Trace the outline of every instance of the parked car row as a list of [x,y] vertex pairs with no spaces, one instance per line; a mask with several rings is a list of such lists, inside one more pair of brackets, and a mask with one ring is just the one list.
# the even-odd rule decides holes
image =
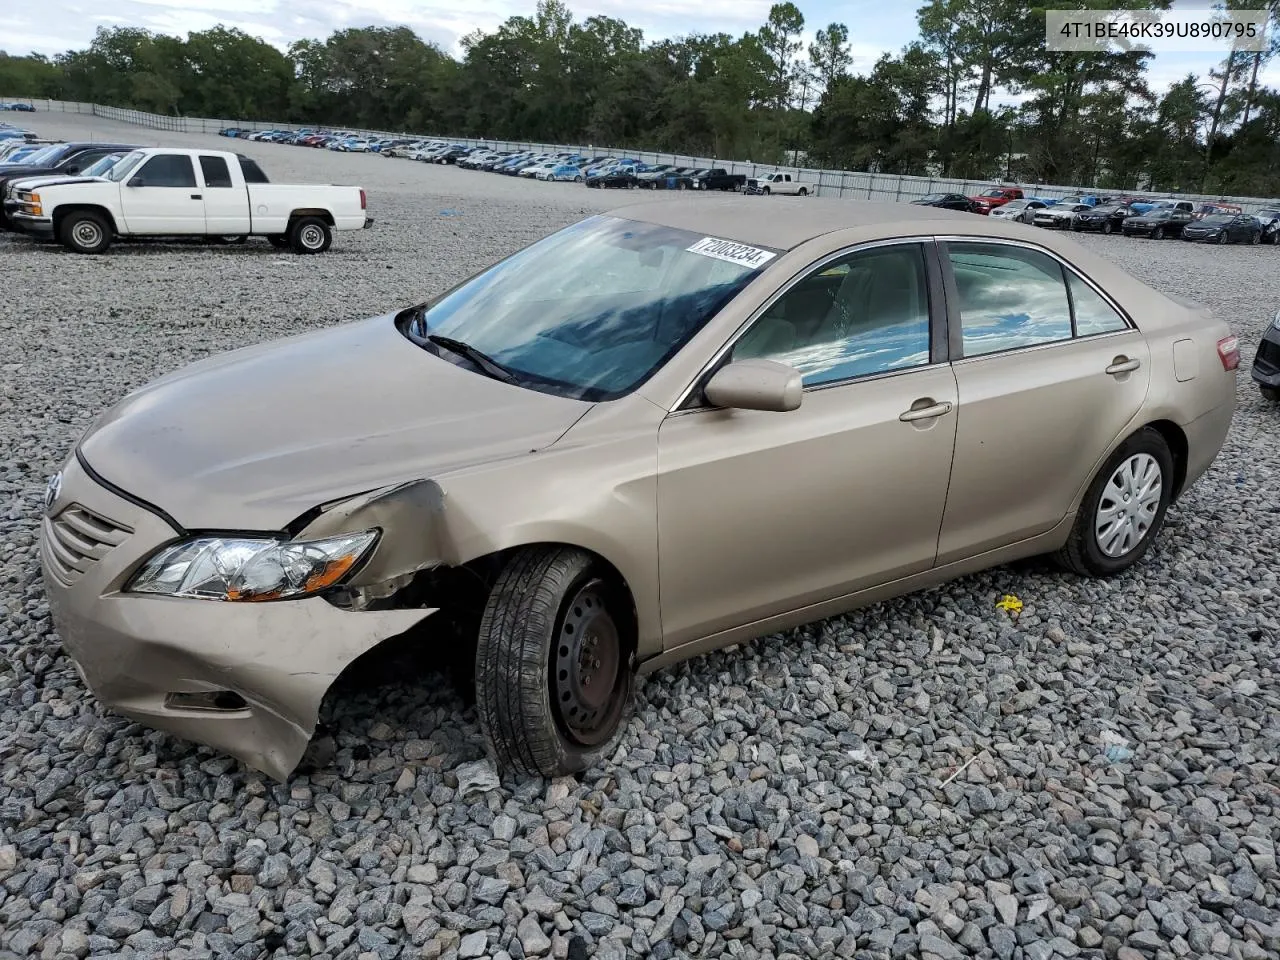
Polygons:
[[10,103],[0,102],[0,111],[27,112],[35,112],[35,107],[29,103]]

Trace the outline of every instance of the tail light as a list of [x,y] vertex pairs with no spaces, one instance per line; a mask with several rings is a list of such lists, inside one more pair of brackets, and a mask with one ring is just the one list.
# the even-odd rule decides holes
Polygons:
[[367,210],[367,199],[365,190],[361,187],[359,191],[360,199],[360,206],[362,210]]
[[1229,371],[1237,370],[1240,364],[1240,354],[1238,338],[1233,335],[1220,339],[1217,343],[1217,351],[1224,370]]

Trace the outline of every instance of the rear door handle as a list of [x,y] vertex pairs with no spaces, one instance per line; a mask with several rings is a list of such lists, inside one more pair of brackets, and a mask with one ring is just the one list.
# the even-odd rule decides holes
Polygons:
[[899,418],[901,422],[913,422],[941,417],[953,410],[953,404],[949,402],[942,402],[918,408],[914,407],[901,414]]
[[1141,364],[1140,360],[1135,358],[1133,359],[1119,357],[1110,365],[1104,371],[1109,375],[1117,375],[1134,371],[1140,368]]
[[202,195],[200,194],[191,194],[190,197],[191,199],[196,200],[202,199]]

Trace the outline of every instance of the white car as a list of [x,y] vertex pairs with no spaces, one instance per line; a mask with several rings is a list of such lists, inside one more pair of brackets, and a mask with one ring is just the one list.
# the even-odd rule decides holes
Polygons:
[[547,179],[555,168],[559,165],[559,161],[555,161],[547,160],[520,170],[520,176],[539,179]]
[[104,178],[59,183],[17,192],[11,222],[16,229],[40,238],[56,239],[76,253],[97,254],[106,251],[115,238],[170,236],[203,236],[229,239],[265,235],[275,247],[289,247],[301,254],[322,253],[331,246],[333,232],[371,227],[365,191],[357,186],[271,184],[255,162],[232,152],[194,149],[150,148],[133,151],[119,160]]
[[1005,219],[1028,224],[1032,223],[1037,211],[1045,209],[1049,206],[1043,201],[1035,199],[1015,199],[1006,204],[994,207],[990,211],[989,216],[999,219]]
[[1093,209],[1093,205],[1082,203],[1067,203],[1061,202],[1052,206],[1036,211],[1033,222],[1036,226],[1052,229],[1069,229],[1075,216],[1080,213]]

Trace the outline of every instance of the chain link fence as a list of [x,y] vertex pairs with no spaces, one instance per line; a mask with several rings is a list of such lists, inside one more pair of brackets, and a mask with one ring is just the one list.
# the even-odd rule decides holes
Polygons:
[[[468,138],[452,138],[447,136],[288,123],[170,116],[89,103],[21,98],[0,98],[0,101],[29,103],[39,111],[86,114],[158,130],[191,134],[216,134],[224,128],[256,130],[338,129],[359,136],[431,138],[469,146],[484,146],[496,149],[553,153],[570,151],[586,155],[627,157],[649,164],[670,164],[677,167],[720,168],[749,178],[776,171],[787,173],[811,187],[810,192],[818,196],[852,199],[907,202],[935,193],[959,193],[970,197],[1003,181],[920,177],[878,173],[831,170],[751,162],[605,146],[560,144]],[[1232,203],[1249,212],[1279,204],[1268,198],[1136,192],[1148,197]],[[1024,182],[1018,184],[1028,196],[1054,200],[1074,195],[1098,193],[1097,188]]]

